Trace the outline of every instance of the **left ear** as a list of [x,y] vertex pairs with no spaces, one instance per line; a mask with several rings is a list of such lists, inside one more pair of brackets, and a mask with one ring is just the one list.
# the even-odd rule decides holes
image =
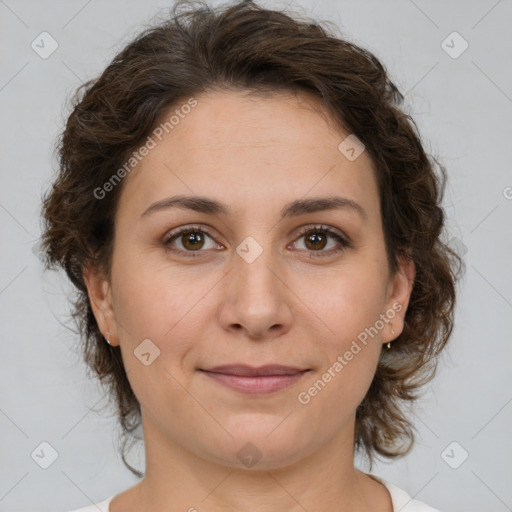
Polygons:
[[402,255],[399,258],[399,267],[396,273],[390,280],[388,288],[388,297],[386,303],[386,311],[391,311],[395,312],[393,318],[389,314],[383,313],[390,319],[385,328],[382,334],[382,342],[385,343],[392,341],[400,335],[404,327],[404,321],[411,294],[413,288],[416,271],[414,260]]

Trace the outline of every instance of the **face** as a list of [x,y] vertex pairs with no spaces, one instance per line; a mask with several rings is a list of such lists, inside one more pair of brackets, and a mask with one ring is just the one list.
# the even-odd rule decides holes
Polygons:
[[[196,96],[197,103],[126,177],[115,220],[115,240],[110,283],[99,272],[87,271],[87,283],[96,318],[103,333],[109,331],[112,344],[120,344],[124,365],[142,409],[144,427],[169,443],[210,461],[241,467],[243,454],[262,453],[258,469],[294,463],[325,448],[334,438],[351,447],[355,412],[371,384],[383,345],[400,335],[414,276],[412,264],[403,263],[394,277],[388,271],[377,184],[370,158],[365,150],[355,159],[338,145],[348,136],[329,124],[317,99],[305,95],[250,98],[245,92],[212,93]],[[206,371],[222,365],[279,365],[296,368],[294,377],[223,377]],[[182,206],[149,206],[174,196],[189,196],[197,200]],[[325,204],[307,201],[340,198],[338,204],[326,209]],[[198,197],[221,204],[222,208],[201,207]]]

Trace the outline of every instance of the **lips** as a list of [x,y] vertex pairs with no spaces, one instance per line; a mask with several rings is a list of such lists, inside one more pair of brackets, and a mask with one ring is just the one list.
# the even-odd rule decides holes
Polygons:
[[301,379],[310,370],[287,366],[279,365],[269,365],[258,367],[236,364],[238,365],[224,365],[200,370],[203,374],[212,381],[237,392],[259,396],[267,394],[272,394],[293,385]]
[[280,365],[269,365],[258,367],[253,367],[246,365],[224,365],[201,370],[212,373],[216,373],[228,375],[253,377],[266,376],[296,375],[307,371],[307,369]]

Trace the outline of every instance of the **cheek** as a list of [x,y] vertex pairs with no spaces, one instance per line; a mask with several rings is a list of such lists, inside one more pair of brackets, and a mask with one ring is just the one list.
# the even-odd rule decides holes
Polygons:
[[315,294],[309,296],[307,304],[312,312],[308,320],[304,320],[304,329],[308,330],[312,339],[317,339],[316,347],[322,352],[322,367],[319,371],[322,380],[335,396],[343,395],[348,401],[362,399],[373,377],[382,347],[381,335],[383,324],[379,317],[383,312],[384,296],[381,292],[382,288],[381,278],[367,266],[360,272],[353,268],[340,271],[336,279],[326,279],[324,287],[317,286]]
[[148,338],[153,338],[161,343],[179,329],[182,321],[189,313],[205,294],[205,289],[210,281],[200,276],[194,277],[188,272],[180,271],[178,267],[163,264],[154,257],[140,253],[137,257],[126,257],[118,259],[114,279],[116,286],[114,291],[115,295],[115,313],[121,324],[126,330],[125,336],[133,340]]
[[115,303],[115,315],[120,327],[118,332],[121,340],[123,364],[134,393],[139,401],[154,417],[158,417],[160,408],[165,407],[165,418],[178,414],[189,398],[183,387],[188,385],[181,371],[181,366],[194,345],[193,341],[198,335],[197,330],[191,328],[189,315],[204,292],[193,287],[181,288],[167,276],[164,280],[157,271],[151,273],[135,272],[125,262],[124,279],[120,280],[116,290]]
[[[346,287],[337,289],[333,299],[318,303],[324,314],[322,319],[330,330],[322,328],[323,336],[316,335],[315,350],[321,353],[321,363],[314,374],[300,390],[301,394],[297,398],[304,409],[304,414],[325,418],[331,429],[336,429],[351,417],[366,394],[373,379],[382,349],[382,344],[379,330],[374,328],[380,313],[380,301],[369,293],[363,293],[363,287],[350,289]],[[309,336],[315,336],[312,331]]]
[[362,268],[350,267],[341,270],[334,276],[326,277],[323,284],[315,284],[315,293],[306,295],[307,299],[307,304],[310,308],[321,320],[328,329],[329,337],[336,344],[343,344],[350,338],[354,338],[375,324],[383,310],[385,302],[384,285],[382,281],[382,277],[368,266],[362,266]]
[[[169,266],[163,268],[156,265],[148,258],[138,258],[145,263],[136,267],[135,262],[126,258],[117,266],[117,275],[124,277],[118,280],[115,292],[115,315],[120,326],[119,333],[123,350],[123,361],[136,394],[160,388],[161,383],[169,379],[168,384],[176,386],[176,381],[172,380],[173,375],[184,385],[188,385],[189,373],[184,371],[184,366],[194,364],[197,359],[198,340],[202,338],[202,329],[206,324],[208,315],[212,313],[207,304],[213,298],[208,293],[218,281],[218,275],[207,276],[197,273],[180,271]],[[144,357],[152,363],[144,367]],[[149,400],[153,401],[156,397],[152,395]],[[150,356],[141,356],[149,352]]]

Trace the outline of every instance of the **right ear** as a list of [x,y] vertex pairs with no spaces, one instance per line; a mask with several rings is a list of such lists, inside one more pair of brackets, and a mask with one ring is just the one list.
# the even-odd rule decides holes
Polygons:
[[104,272],[90,266],[87,266],[84,270],[84,280],[87,288],[88,294],[92,309],[100,330],[105,338],[109,338],[111,346],[115,346],[119,344],[117,332],[117,324],[115,320],[112,302],[111,286]]

